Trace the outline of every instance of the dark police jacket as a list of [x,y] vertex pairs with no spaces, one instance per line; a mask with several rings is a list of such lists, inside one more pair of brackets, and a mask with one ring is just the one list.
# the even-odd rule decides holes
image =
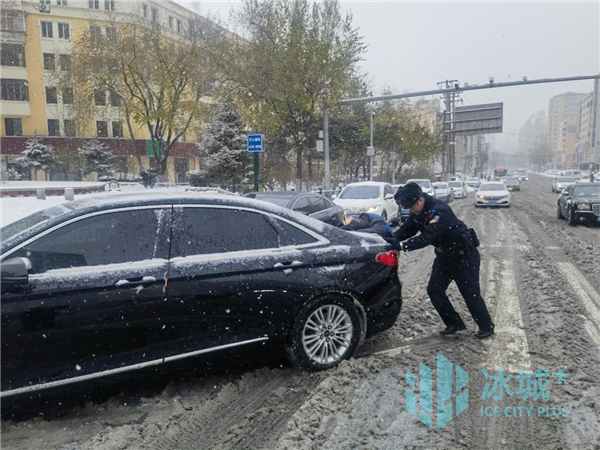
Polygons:
[[[408,251],[420,249],[430,245],[435,247],[437,253],[452,256],[459,256],[472,249],[468,228],[461,220],[457,218],[451,208],[445,203],[424,193],[425,203],[423,210],[420,215],[411,214],[394,235],[399,241],[404,241],[404,248]],[[419,236],[413,237],[419,232]]]

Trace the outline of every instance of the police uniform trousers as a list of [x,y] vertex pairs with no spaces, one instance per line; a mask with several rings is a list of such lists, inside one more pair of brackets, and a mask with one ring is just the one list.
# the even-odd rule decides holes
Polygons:
[[436,250],[436,257],[434,261],[427,291],[432,303],[436,309],[446,326],[464,327],[464,323],[460,315],[456,312],[447,295],[446,291],[451,281],[455,281],[459,290],[465,301],[470,313],[481,330],[488,330],[493,329],[494,325],[491,318],[481,293],[479,276],[480,272],[480,255],[477,249],[473,249],[469,256],[463,255],[449,256]]

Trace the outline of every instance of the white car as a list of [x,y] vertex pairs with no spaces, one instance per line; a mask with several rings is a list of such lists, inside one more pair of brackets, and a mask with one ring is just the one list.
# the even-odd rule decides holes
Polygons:
[[453,199],[453,191],[448,185],[448,183],[444,182],[433,182],[434,192],[434,197],[447,203],[450,203]]
[[426,193],[432,196],[434,195],[434,189],[430,180],[428,179],[410,179],[408,180],[407,180],[406,184],[413,182],[419,185],[422,189],[423,193]]
[[476,200],[475,204],[476,208],[479,207],[490,206],[504,207],[508,208],[510,205],[510,193],[504,183],[495,181],[496,182],[483,182],[476,193]]
[[477,189],[481,183],[480,179],[476,177],[468,177],[466,181],[467,186],[473,187],[473,188]]
[[348,184],[337,197],[334,202],[342,207],[347,215],[359,214],[364,212],[377,214],[381,216],[386,220],[392,221],[398,219],[399,208],[394,198],[395,191],[389,183],[379,182],[361,182]]
[[566,188],[577,181],[575,177],[571,176],[558,176],[553,179],[552,184],[552,193],[560,193]]
[[461,181],[452,181],[448,182],[448,184],[453,191],[454,195],[455,200],[456,199],[460,198],[460,199],[469,197],[468,196],[468,190],[465,184]]

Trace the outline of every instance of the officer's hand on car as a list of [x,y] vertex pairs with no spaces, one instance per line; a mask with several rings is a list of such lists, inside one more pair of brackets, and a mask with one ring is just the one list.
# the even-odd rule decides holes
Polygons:
[[400,250],[401,248],[399,240],[395,237],[391,236],[384,236],[384,238],[387,242],[393,246],[395,250]]

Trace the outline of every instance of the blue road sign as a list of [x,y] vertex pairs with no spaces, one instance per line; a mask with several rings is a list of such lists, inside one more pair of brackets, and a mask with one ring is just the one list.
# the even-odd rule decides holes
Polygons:
[[263,136],[262,134],[259,134],[255,135],[248,135],[247,138],[247,151],[250,152],[262,152],[264,151],[263,142]]

